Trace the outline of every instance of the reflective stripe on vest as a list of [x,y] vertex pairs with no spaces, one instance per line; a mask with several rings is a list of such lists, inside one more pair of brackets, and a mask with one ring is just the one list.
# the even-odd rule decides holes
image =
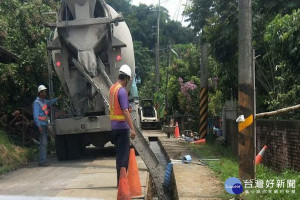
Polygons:
[[117,83],[110,88],[110,119],[114,121],[125,121],[125,116],[120,106],[118,99],[118,92],[120,88],[122,88],[121,84]]
[[48,115],[49,113],[49,111],[46,103],[42,108],[43,112],[44,110],[45,115]]
[[49,112],[48,107],[46,103],[44,105],[44,103],[39,101],[39,100],[34,101],[37,102],[40,106],[42,110],[46,116],[38,116],[38,119],[44,121],[48,121],[48,116]]
[[39,116],[38,119],[44,121],[48,121],[48,117],[46,116]]

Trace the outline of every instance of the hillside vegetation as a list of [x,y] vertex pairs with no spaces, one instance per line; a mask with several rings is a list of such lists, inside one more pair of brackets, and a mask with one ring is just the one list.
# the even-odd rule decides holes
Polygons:
[[7,133],[0,129],[0,174],[2,174],[6,172],[8,172],[21,166],[28,163],[28,161],[32,160],[34,156],[33,149],[23,148],[17,145],[14,145],[12,141],[10,139]]

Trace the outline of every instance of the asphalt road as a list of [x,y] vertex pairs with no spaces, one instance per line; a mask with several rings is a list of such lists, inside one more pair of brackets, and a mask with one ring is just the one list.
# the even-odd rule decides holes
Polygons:
[[[103,200],[114,200],[117,196],[117,187],[115,163],[115,153],[114,148],[99,149],[88,149],[87,154],[84,158],[72,161],[57,161],[54,156],[48,159],[50,166],[44,167],[39,167],[37,162],[31,163],[29,165],[1,177],[0,178],[0,200],[73,200]],[[136,156],[142,188],[143,193],[146,187],[147,171],[146,167],[139,156]]]

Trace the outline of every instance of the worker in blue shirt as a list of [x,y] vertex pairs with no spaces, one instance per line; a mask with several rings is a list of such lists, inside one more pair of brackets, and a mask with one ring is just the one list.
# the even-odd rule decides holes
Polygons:
[[47,89],[44,85],[40,85],[39,87],[38,85],[38,95],[33,104],[33,113],[34,121],[35,123],[38,128],[40,134],[39,137],[39,166],[48,166],[47,159],[46,160],[47,152],[47,146],[48,140],[47,142],[48,131],[49,115],[49,107],[57,102],[58,98],[53,98],[55,99],[49,100],[45,99],[45,98],[47,94]]

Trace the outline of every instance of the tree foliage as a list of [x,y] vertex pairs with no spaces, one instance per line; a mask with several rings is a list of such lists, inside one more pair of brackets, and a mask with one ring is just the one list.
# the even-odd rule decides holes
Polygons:
[[42,13],[46,12],[55,7],[56,3],[52,1],[48,1],[45,5],[42,0],[19,1],[15,0],[4,0],[0,2],[0,44],[20,57],[20,62],[16,64],[10,64],[8,65],[0,64],[0,81],[1,85],[0,100],[1,105],[3,105],[2,110],[11,111],[17,107],[27,107],[31,104],[36,93],[37,84],[47,84],[48,81],[47,76],[48,71],[46,65],[47,56],[46,55],[46,37],[49,33],[49,31],[43,27],[42,19],[43,19]]
[[[276,1],[253,0],[253,47],[256,51],[258,57],[256,61],[257,97],[258,112],[267,111],[293,105],[297,100],[299,86],[298,85],[299,54],[297,45],[299,32],[298,25],[296,9],[300,8],[300,2],[295,0],[289,1],[280,0]],[[218,89],[222,94],[225,99],[229,99],[232,94],[234,99],[237,99],[237,78],[238,70],[237,65],[238,45],[238,5],[236,0],[193,0],[190,6],[186,9],[185,14],[189,17],[191,27],[194,27],[194,31],[199,34],[202,40],[210,44],[211,53],[210,64],[214,69],[214,73],[219,79]]]
[[[161,79],[160,84],[160,89],[158,93],[154,95],[154,82],[155,76],[154,72],[155,68],[155,46],[157,37],[156,32],[158,12],[157,14],[158,7],[153,5],[148,6],[144,4],[140,4],[139,6],[131,6],[130,12],[123,12],[121,7],[116,5],[117,1],[107,1],[111,6],[124,14],[126,22],[128,25],[132,34],[135,46],[136,70],[137,75],[141,78],[142,83],[139,87],[140,98],[155,99],[160,113],[162,113],[165,109],[164,105],[166,92],[168,92],[170,105],[168,111],[169,114],[177,111],[183,114],[189,114],[192,109],[186,110],[187,103],[184,96],[182,98],[179,93],[180,87],[178,80],[179,76],[183,78],[185,82],[192,81],[192,77],[199,72],[199,58],[198,49],[190,43],[195,43],[196,39],[195,35],[191,29],[184,27],[178,22],[170,20],[168,12],[165,8],[161,7],[160,30],[160,75]],[[168,48],[170,44],[179,55],[178,59],[171,53],[171,67],[168,69],[168,58],[167,60]],[[167,70],[169,72],[170,76],[168,85],[166,85]],[[193,99],[197,96],[195,91],[194,93]],[[185,44],[183,45],[176,45],[178,44]]]
[[[218,64],[218,70],[215,70],[215,76],[219,77],[219,86],[225,98],[231,98],[232,92],[237,99],[237,63],[238,39],[237,41],[238,33],[238,20],[237,1],[229,0],[194,0],[190,6],[186,8],[185,14],[189,16],[190,24],[194,29],[195,32],[199,34],[202,42],[208,42],[210,45],[210,53],[212,57]],[[210,66],[216,64],[211,62]]]
[[[189,44],[184,45],[176,45],[173,47],[178,56],[172,56],[174,59],[170,67],[165,69],[168,70],[170,80],[169,80],[166,88],[162,88],[168,93],[170,105],[168,112],[173,114],[176,111],[183,114],[197,116],[199,107],[199,99],[198,95],[200,90],[200,71],[199,62],[200,58],[199,49],[197,49],[195,45]],[[167,82],[164,78],[163,83]],[[164,70],[164,75],[166,73]]]
[[[50,34],[50,30],[44,28],[43,21],[45,16],[41,14],[50,11],[57,11],[60,0],[2,0],[0,3],[0,45],[4,47],[20,57],[20,62],[16,64],[1,64],[0,71],[0,81],[1,85],[0,98],[1,105],[5,105],[0,109],[10,112],[17,107],[25,107],[30,108],[33,100],[35,98],[37,85],[42,84],[48,85],[48,77],[46,47],[46,42],[47,38]],[[137,75],[142,78],[141,95],[153,97],[153,87],[155,59],[154,49],[156,41],[157,7],[144,5],[132,6],[129,0],[107,0],[106,2],[119,12],[122,12],[131,31],[134,42]],[[162,7],[161,12],[160,30],[161,56],[162,70],[167,67],[165,49],[169,44],[190,43],[194,41],[195,37],[191,29],[183,27],[180,23],[170,20],[167,10]]]
[[299,77],[300,69],[300,52],[299,48],[300,40],[299,36],[300,30],[300,9],[289,14],[283,16],[279,14],[275,17],[273,21],[268,24],[264,37],[264,41],[265,41],[268,47],[268,52],[264,56],[264,60],[271,60],[274,65],[270,67],[272,67],[273,76],[271,80],[273,81],[272,86],[267,85],[267,87],[271,87],[268,94],[273,98],[267,102],[271,110],[278,109],[289,105],[293,105],[299,103],[300,85]]

